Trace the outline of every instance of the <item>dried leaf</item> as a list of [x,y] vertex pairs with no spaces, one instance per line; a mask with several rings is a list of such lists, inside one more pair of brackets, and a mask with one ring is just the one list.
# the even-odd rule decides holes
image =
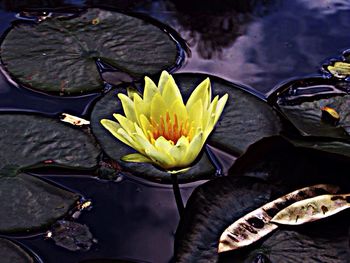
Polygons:
[[271,222],[280,224],[289,225],[298,225],[314,221],[328,217],[333,215],[350,207],[350,194],[346,194],[342,195],[323,195],[312,198],[306,199],[295,203],[282,210],[274,216]]
[[328,66],[327,68],[332,75],[338,78],[345,78],[349,76],[350,74],[350,63],[345,62],[341,62],[337,61],[339,62],[335,62],[333,66]]
[[277,213],[291,204],[306,198],[324,194],[326,193],[335,194],[339,189],[338,187],[331,185],[323,184],[319,184],[294,191],[267,204],[255,210],[236,221],[227,228],[223,233],[220,238],[218,249],[219,253],[237,249],[251,244],[270,233],[278,227],[277,225],[270,222],[271,220]]
[[79,126],[88,125],[90,124],[90,122],[82,118],[72,115],[66,113],[62,113],[61,116],[61,121],[69,123],[75,126]]

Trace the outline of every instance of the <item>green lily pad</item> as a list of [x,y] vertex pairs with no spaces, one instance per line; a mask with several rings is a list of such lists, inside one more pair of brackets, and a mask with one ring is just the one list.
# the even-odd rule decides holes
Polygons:
[[[213,133],[209,138],[208,143],[231,154],[238,155],[242,154],[247,148],[251,144],[264,137],[270,136],[279,133],[281,126],[280,119],[269,105],[258,98],[241,89],[240,87],[215,77],[210,77],[214,96],[218,94],[221,96],[228,92],[229,98],[222,115]],[[114,137],[100,124],[100,120],[106,118],[113,119],[112,114],[118,112],[123,114],[121,104],[117,96],[117,92],[125,92],[117,89],[109,92],[96,103],[91,115],[91,125],[93,133],[97,138],[100,144],[107,155],[118,162],[126,169],[134,174],[156,180],[170,181],[170,175],[146,163],[129,163],[119,160],[123,156],[134,151],[129,147],[120,142]],[[198,158],[198,162],[193,165],[191,169],[178,175],[179,180],[190,180],[202,178],[211,178],[215,173],[215,169],[208,158],[205,152]],[[203,80],[208,76],[200,74],[175,74],[174,77],[182,93],[184,98],[188,98],[193,89]]]
[[7,174],[12,171],[16,172],[18,169],[29,167],[34,165],[45,166],[43,165],[57,166],[81,169],[91,169],[96,167],[98,163],[99,150],[91,136],[80,130],[67,124],[63,123],[58,120],[37,115],[17,114],[0,114],[0,131],[1,135],[0,142],[0,146],[3,150],[0,153],[0,170]]
[[87,10],[77,17],[69,18],[55,17],[49,18],[39,23],[23,23],[17,24],[8,32],[1,45],[1,58],[7,71],[22,84],[31,88],[50,93],[69,95],[97,91],[103,89],[103,82],[95,63],[97,59],[113,67],[121,77],[120,81],[138,78],[144,75],[152,75],[164,69],[170,68],[176,64],[178,59],[178,48],[176,43],[169,35],[159,28],[138,18],[119,13],[94,8]]
[[4,233],[21,232],[37,230],[46,227],[65,215],[79,199],[78,195],[59,188],[27,174],[20,174],[16,176],[9,176],[2,174],[0,176],[0,211],[2,211],[0,215],[0,233]]
[[16,244],[6,239],[0,238],[0,254],[1,262],[4,263],[34,263],[34,262],[33,258],[29,255],[21,248]]
[[[344,259],[349,250],[349,212],[317,222],[291,229],[282,227],[271,236],[266,237],[248,247],[219,255],[217,251],[220,237],[224,230],[233,222],[264,204],[299,188],[316,184],[323,183],[339,185],[343,193],[348,193],[350,189],[347,170],[348,162],[342,159],[332,158],[317,151],[306,149],[296,148],[282,138],[277,136],[270,138],[265,138],[251,146],[235,163],[229,172],[230,176],[212,180],[200,186],[194,191],[189,200],[175,236],[175,262],[182,262],[280,262],[332,262],[332,257],[342,262],[348,262]],[[294,257],[295,261],[290,260]]]

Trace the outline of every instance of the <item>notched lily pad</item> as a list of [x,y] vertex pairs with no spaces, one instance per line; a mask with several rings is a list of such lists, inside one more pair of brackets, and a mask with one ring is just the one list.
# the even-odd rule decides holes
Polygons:
[[34,263],[34,262],[33,258],[29,255],[21,248],[16,244],[6,239],[0,238],[0,254],[1,262],[4,263]]
[[9,177],[2,174],[0,176],[0,212],[0,233],[6,233],[30,231],[40,229],[49,225],[65,215],[74,206],[80,197],[78,195],[59,188],[45,182],[32,176],[25,174],[21,174]]
[[57,120],[37,115],[15,114],[0,114],[0,145],[3,150],[0,153],[0,171],[8,175],[11,169],[15,170],[35,165],[42,165],[59,166],[80,169],[91,169],[96,167],[98,162],[98,157],[100,152],[92,137],[80,130],[63,123]]
[[115,70],[107,70],[108,76],[106,81],[112,78],[114,84],[135,79],[145,75],[151,75],[174,66],[177,62],[179,55],[177,44],[169,35],[159,28],[138,18],[119,13],[94,8],[86,10],[81,15],[71,18],[50,17],[39,23],[18,23],[8,32],[1,45],[1,59],[7,71],[22,84],[31,88],[46,92],[64,95],[78,94],[102,90],[103,84],[96,62],[108,65],[107,67]]
[[[249,145],[264,137],[270,136],[279,133],[281,126],[280,119],[269,105],[233,84],[227,82],[215,77],[210,77],[213,91],[213,96],[218,95],[222,96],[228,92],[229,98],[221,117],[215,129],[209,138],[208,143],[222,150],[238,156],[243,153]],[[170,176],[149,164],[129,163],[121,161],[120,158],[127,154],[132,153],[132,149],[120,142],[114,137],[100,124],[100,120],[106,118],[113,119],[113,113],[123,113],[121,104],[116,94],[121,90],[112,90],[97,102],[92,112],[91,119],[91,124],[92,130],[106,154],[113,159],[119,162],[122,166],[136,175],[143,176],[155,180],[159,180],[170,181]],[[178,175],[179,180],[189,180],[212,177],[215,173],[215,169],[204,152],[193,167],[187,171]],[[175,74],[174,77],[186,101],[189,95],[197,85],[208,76],[200,74]]]

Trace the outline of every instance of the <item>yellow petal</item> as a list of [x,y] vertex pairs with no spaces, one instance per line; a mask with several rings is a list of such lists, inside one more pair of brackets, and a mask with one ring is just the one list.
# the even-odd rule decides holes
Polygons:
[[124,116],[120,114],[113,114],[113,116],[119,123],[121,127],[122,128],[127,132],[130,134],[133,134],[131,133],[135,132],[134,125],[135,124]]
[[135,113],[134,106],[134,102],[127,96],[125,94],[119,93],[118,96],[121,101],[122,105],[126,118],[133,122],[136,122],[137,120]]
[[159,166],[165,169],[167,169],[173,166],[174,165],[174,161],[172,157],[168,154],[164,153],[152,148],[148,148],[150,149],[146,149],[146,153],[149,158],[152,159],[153,162]]
[[150,103],[152,99],[156,93],[159,93],[159,91],[157,87],[153,81],[148,77],[145,77],[145,85],[144,89],[143,98],[146,103]]
[[203,104],[201,99],[197,100],[190,109],[188,115],[189,113],[189,120],[193,128],[194,126],[195,130],[197,127],[201,127],[202,129],[202,124],[203,118],[202,120],[203,114]]
[[152,160],[145,156],[139,153],[132,153],[134,154],[129,154],[122,157],[121,160],[128,162],[142,162],[151,163],[152,161]]
[[188,150],[189,144],[188,138],[184,136],[181,136],[179,140],[177,142],[175,146],[170,149],[169,154],[174,158],[176,165],[177,163],[179,167],[183,166],[182,160],[184,156],[185,156]]
[[209,78],[207,78],[199,84],[192,93],[186,104],[186,108],[189,110],[199,99],[202,99],[203,107],[205,109],[207,109],[209,105],[211,98],[211,91],[210,82]]
[[151,112],[150,117],[157,123],[161,122],[160,121],[160,116],[163,116],[164,119],[168,108],[162,97],[158,92],[154,97],[151,102]]
[[213,113],[215,118],[215,113],[219,97],[217,94],[213,100],[210,105],[207,111],[204,111],[203,118],[203,123],[202,121],[203,127],[202,125],[203,130],[204,130],[208,129],[209,125],[209,123],[213,115]]
[[171,75],[168,77],[168,81],[166,82],[162,91],[162,96],[167,105],[171,105],[174,101],[175,100],[180,100],[183,104],[182,96],[179,89],[172,76]]
[[143,130],[144,134],[148,134],[148,131],[151,131],[151,125],[148,119],[149,118],[147,118],[143,115],[140,116],[140,121],[141,129]]
[[120,124],[117,123],[113,121],[107,119],[103,119],[100,121],[103,126],[114,136],[121,141],[131,147],[133,147],[133,143],[132,143],[118,132],[121,128]]
[[228,94],[226,94],[218,101],[215,113],[215,122],[214,126],[218,120],[219,119],[224,108],[228,99]]
[[203,132],[201,131],[197,133],[192,140],[189,145],[187,153],[184,158],[184,161],[188,162],[188,164],[192,163],[196,158],[201,150],[204,143],[203,136]]
[[158,151],[169,153],[170,151],[174,146],[174,145],[169,142],[170,141],[166,139],[162,136],[161,136],[157,138],[155,142],[155,146]]
[[160,93],[163,93],[163,90],[165,86],[168,81],[170,75],[169,74],[167,71],[162,71],[158,84],[158,89]]
[[138,124],[140,124],[140,117],[142,114],[146,116],[147,117],[149,117],[150,113],[150,105],[149,103],[145,103],[142,99],[138,94],[134,94],[134,108],[135,114],[137,118]]
[[139,96],[139,93],[136,88],[135,88],[131,86],[127,87],[127,94],[129,98],[131,98],[132,101],[133,99],[135,94],[138,94]]
[[169,111],[169,113],[172,119],[173,118],[175,113],[177,115],[178,123],[183,123],[187,120],[188,116],[188,113],[186,107],[183,103],[182,100],[176,99],[171,105]]

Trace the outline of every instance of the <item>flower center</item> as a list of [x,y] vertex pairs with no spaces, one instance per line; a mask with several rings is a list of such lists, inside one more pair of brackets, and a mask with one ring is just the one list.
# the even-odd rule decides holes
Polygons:
[[190,142],[193,134],[194,128],[190,124],[188,118],[185,120],[179,120],[175,112],[173,118],[171,118],[169,112],[166,112],[165,118],[161,115],[158,124],[152,117],[150,118],[151,124],[151,129],[148,133],[151,143],[154,144],[155,140],[161,136],[168,140],[171,144],[175,145],[179,139],[183,136],[187,137]]

